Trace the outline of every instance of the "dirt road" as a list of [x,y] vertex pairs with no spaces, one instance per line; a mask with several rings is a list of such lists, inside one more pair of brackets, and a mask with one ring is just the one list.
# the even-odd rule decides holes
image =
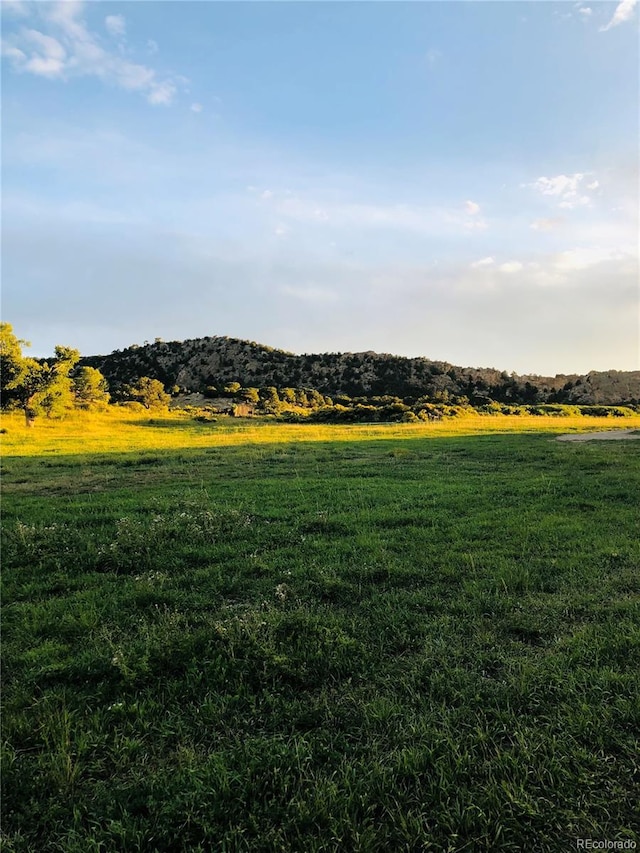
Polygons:
[[567,434],[556,437],[560,441],[578,441],[601,440],[617,440],[640,439],[640,431],[629,429],[624,430],[609,430],[601,432],[579,433]]

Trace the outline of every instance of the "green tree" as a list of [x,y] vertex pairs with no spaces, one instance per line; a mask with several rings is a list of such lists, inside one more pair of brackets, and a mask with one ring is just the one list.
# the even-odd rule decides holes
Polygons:
[[240,391],[241,387],[240,383],[236,382],[230,382],[225,385],[224,390],[224,396],[231,397],[236,397]]
[[30,345],[15,336],[10,323],[0,323],[0,365],[3,406],[14,406],[24,411],[27,426],[32,427],[38,414],[44,412],[50,417],[59,415],[73,406],[73,398],[71,382],[68,375],[80,358],[79,350],[62,346],[55,346],[55,359],[50,363],[23,356],[21,347]]
[[287,404],[292,405],[296,405],[296,393],[295,389],[290,387],[280,389],[279,395],[282,401]]
[[308,405],[312,408],[319,408],[325,404],[325,398],[321,393],[314,389],[308,389],[307,394]]
[[259,393],[261,409],[268,414],[279,414],[282,408],[282,405],[276,388],[272,386],[268,386],[260,389]]
[[17,338],[13,331],[12,325],[6,322],[0,322],[0,385],[2,393],[2,405],[6,405],[9,401],[15,388],[15,384],[19,378],[23,369],[24,358],[22,352],[22,346],[29,346],[28,342]]
[[304,407],[308,407],[309,402],[306,390],[302,388],[295,388],[295,402],[297,406]]
[[167,408],[171,398],[165,391],[163,384],[158,380],[143,376],[132,386],[128,390],[129,395],[134,399],[139,401],[146,409],[152,409]]
[[245,387],[240,389],[237,395],[238,399],[244,402],[252,404],[257,404],[259,400],[259,393],[258,388],[252,387]]
[[75,403],[78,408],[85,409],[97,409],[104,408],[108,403],[110,398],[107,381],[100,371],[94,368],[85,366],[80,368],[76,373],[73,379],[73,389],[75,397]]

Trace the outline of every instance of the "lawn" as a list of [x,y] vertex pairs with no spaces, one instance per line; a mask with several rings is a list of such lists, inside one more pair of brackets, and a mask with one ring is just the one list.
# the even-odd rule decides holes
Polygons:
[[640,444],[636,441],[560,443],[553,433],[608,427],[639,427],[638,419],[475,417],[434,424],[327,426],[227,421],[207,425],[175,415],[152,417],[112,413],[25,429],[17,416],[5,419],[3,474],[3,847],[10,851],[229,851],[359,851],[558,851],[574,849],[578,838],[638,841],[638,736],[640,719],[639,534]]

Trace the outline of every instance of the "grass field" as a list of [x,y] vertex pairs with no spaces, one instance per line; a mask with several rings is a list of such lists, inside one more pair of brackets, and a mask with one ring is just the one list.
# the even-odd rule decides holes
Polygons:
[[559,851],[576,849],[576,838],[639,841],[640,575],[640,441],[557,443],[553,433],[640,425],[640,419],[478,417],[427,425],[324,426],[229,422],[203,424],[174,415],[154,418],[115,412],[57,423],[44,420],[28,431],[16,415],[3,420],[3,850],[84,853],[120,851],[359,851]]

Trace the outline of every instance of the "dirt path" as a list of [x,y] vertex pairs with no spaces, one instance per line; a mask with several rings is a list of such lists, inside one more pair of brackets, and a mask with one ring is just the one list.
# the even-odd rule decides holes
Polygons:
[[560,441],[578,441],[601,440],[617,440],[640,439],[640,431],[631,429],[621,430],[612,430],[614,429],[601,432],[581,433],[566,434],[556,437]]

